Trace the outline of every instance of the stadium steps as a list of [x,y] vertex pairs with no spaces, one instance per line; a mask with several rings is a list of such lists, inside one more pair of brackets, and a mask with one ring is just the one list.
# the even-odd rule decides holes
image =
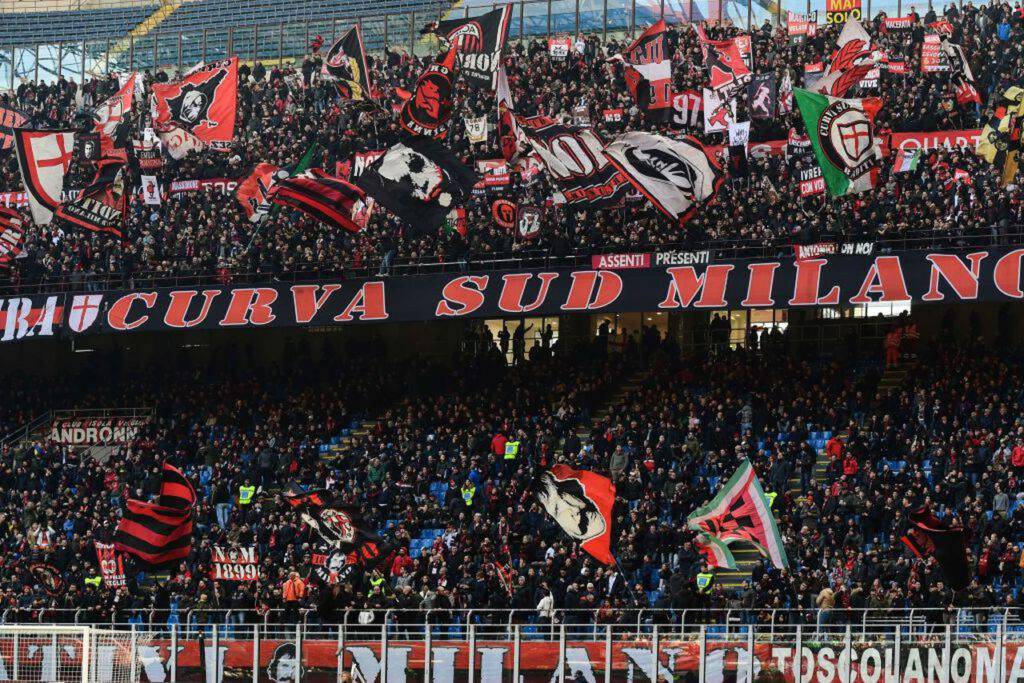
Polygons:
[[343,430],[341,435],[332,439],[330,443],[326,445],[326,451],[322,447],[321,454],[321,459],[330,461],[342,457],[351,449],[353,441],[357,438],[365,437],[367,435],[380,424],[380,419],[371,419],[362,421],[359,425],[352,429],[347,429]]
[[133,41],[138,41],[154,30],[176,10],[183,4],[185,0],[161,0],[158,8],[119,40],[111,45],[108,57],[113,60],[119,57],[130,49]]
[[638,370],[631,376],[622,381],[614,392],[597,408],[592,416],[590,425],[577,428],[576,435],[585,444],[590,434],[590,429],[597,426],[610,415],[612,408],[622,404],[629,395],[641,387],[648,375],[647,370]]
[[[715,570],[716,580],[727,590],[737,589],[741,587],[743,582],[750,580],[753,570],[761,560],[760,552],[751,547],[737,546],[732,550],[737,566],[736,570]],[[818,454],[812,474],[813,483],[818,484],[826,483],[829,467],[829,457],[823,448],[817,448]],[[800,485],[801,481],[798,474],[790,479],[790,487],[789,492],[793,498],[801,496],[804,492]],[[845,431],[840,433],[840,437],[845,438],[849,433]]]
[[888,368],[884,372],[878,383],[876,393],[876,400],[881,400],[900,387],[909,373],[913,372],[916,368],[917,364],[917,359],[904,362],[897,366]]

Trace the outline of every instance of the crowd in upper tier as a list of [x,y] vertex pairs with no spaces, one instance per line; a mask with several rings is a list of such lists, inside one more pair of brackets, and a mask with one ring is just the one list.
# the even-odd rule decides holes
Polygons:
[[[142,372],[104,355],[54,384],[14,372],[3,377],[11,397],[0,408],[5,433],[49,407],[153,406],[153,418],[130,443],[104,462],[44,439],[6,446],[0,457],[0,614],[9,620],[96,620],[213,623],[232,610],[232,621],[297,619],[337,624],[348,609],[351,623],[380,619],[383,608],[431,609],[440,622],[451,609],[474,608],[485,621],[492,610],[516,608],[523,622],[548,623],[556,610],[580,609],[569,620],[575,623],[637,622],[634,605],[664,608],[660,618],[679,620],[684,608],[738,608],[751,620],[808,618],[823,625],[847,620],[857,608],[931,607],[983,608],[1019,606],[1024,518],[1020,480],[1024,473],[1024,364],[1018,350],[982,346],[978,320],[960,321],[951,312],[943,342],[903,358],[904,380],[892,391],[880,389],[881,359],[838,347],[833,358],[817,360],[800,351],[783,331],[754,337],[735,351],[715,342],[710,356],[686,358],[653,327],[622,338],[602,328],[596,337],[570,343],[544,331],[530,348],[516,340],[507,356],[485,326],[471,327],[454,358],[443,363],[390,360],[381,341],[347,345],[292,343],[274,365],[226,344],[201,362],[187,349]],[[192,554],[158,582],[127,564],[129,584],[120,590],[101,586],[93,542],[111,540],[124,499],[155,496],[165,460],[181,467],[200,492]],[[695,577],[708,570],[684,519],[709,499],[745,457],[754,464],[765,490],[777,494],[773,508],[792,566],[780,572],[765,561],[741,566],[748,576],[717,572],[708,586]],[[624,572],[598,564],[558,528],[529,493],[534,469],[559,463],[599,472],[617,484],[612,546]],[[329,489],[399,549],[375,571],[355,572],[340,584],[326,585],[314,572],[319,539],[281,494],[291,480]],[[939,514],[956,515],[969,531],[970,586],[955,594],[933,560],[914,558],[900,542],[909,511],[927,503]],[[251,582],[212,581],[209,575],[213,545],[256,547],[261,579]],[[1001,338],[1012,338],[1016,322],[1010,309],[999,317]],[[356,424],[365,425],[340,452],[329,445]],[[32,565],[53,566],[59,585],[42,582]],[[504,457],[508,439],[522,444],[513,459]]]
[[[400,138],[392,107],[395,88],[411,88],[429,58],[391,52],[371,57],[373,81],[383,96],[382,107],[372,111],[341,101],[333,84],[321,79],[322,49],[293,65],[241,65],[236,136],[228,152],[204,151],[177,162],[169,159],[157,173],[166,195],[163,205],[154,208],[133,197],[125,239],[83,231],[61,221],[28,230],[25,257],[12,264],[9,278],[17,285],[58,278],[78,285],[103,280],[132,282],[150,276],[216,274],[223,279],[248,273],[320,272],[354,266],[376,268],[381,261],[430,263],[484,260],[499,254],[538,252],[553,254],[615,252],[667,244],[699,245],[708,241],[742,239],[773,247],[828,238],[863,241],[896,237],[1005,239],[1024,224],[1024,192],[1019,181],[999,189],[996,173],[969,148],[928,150],[915,171],[894,174],[889,153],[877,189],[837,199],[799,194],[800,170],[816,164],[809,148],[790,148],[785,155],[751,156],[749,176],[728,180],[714,200],[681,227],[638,198],[615,208],[580,212],[570,206],[550,204],[551,188],[543,172],[536,181],[513,173],[508,187],[480,192],[469,202],[466,236],[453,230],[421,235],[378,207],[367,228],[356,234],[322,224],[294,211],[280,211],[254,230],[235,198],[216,189],[170,193],[174,181],[208,178],[243,179],[258,162],[293,165],[314,141],[319,143],[318,165],[331,172],[359,151],[384,149]],[[885,30],[882,15],[864,23],[876,46],[909,67],[906,76],[882,70],[877,90],[856,86],[851,96],[879,94],[885,103],[878,120],[878,133],[979,129],[990,100],[1024,75],[1024,22],[1020,3],[976,6],[970,1],[947,6],[942,16],[954,26],[949,40],[963,46],[984,105],[958,105],[947,73],[922,73],[918,65],[927,25],[937,18],[936,12],[910,10],[911,30]],[[620,67],[605,61],[628,45],[629,37],[581,36],[567,60],[552,59],[543,40],[509,42],[504,59],[517,109],[524,115],[544,114],[569,119],[582,104],[595,128],[608,140],[619,130],[654,129],[667,135],[693,134],[711,146],[725,143],[722,133],[704,134],[701,120],[696,130],[644,116],[630,97]],[[118,89],[118,79],[113,75],[78,84],[63,77],[51,84],[21,83],[0,102],[31,114],[36,126],[65,126]],[[815,37],[791,43],[785,27],[767,24],[751,29],[754,73],[774,73],[779,85],[787,73],[797,88],[803,83],[805,65],[831,60],[839,26],[822,26]],[[501,157],[495,134],[496,109],[493,92],[458,81],[450,145],[466,163]],[[699,91],[707,76],[694,27],[682,25],[669,28],[667,43],[672,62],[674,92]],[[495,224],[490,207],[497,196],[543,208],[540,234],[529,240]],[[751,143],[782,140],[805,132],[798,110],[752,123]],[[148,84],[175,78],[175,72],[145,72],[146,99],[137,99],[133,115],[135,134],[149,125]],[[487,143],[469,144],[462,121],[482,114],[488,116],[492,130]],[[22,190],[14,154],[8,149],[0,165],[0,191]],[[740,29],[719,25],[707,28],[711,38],[736,34]],[[622,123],[605,124],[603,110],[623,108]],[[72,173],[72,184],[85,182],[92,172],[83,167]],[[749,119],[744,93],[740,93],[737,120]]]

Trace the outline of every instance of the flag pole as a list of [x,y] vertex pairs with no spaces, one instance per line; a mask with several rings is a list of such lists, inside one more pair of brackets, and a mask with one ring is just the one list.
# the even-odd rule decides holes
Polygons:
[[613,556],[616,568],[620,577],[624,582],[626,587],[626,591],[629,596],[634,607],[640,607],[635,595],[632,592],[629,581],[622,568],[618,558]]

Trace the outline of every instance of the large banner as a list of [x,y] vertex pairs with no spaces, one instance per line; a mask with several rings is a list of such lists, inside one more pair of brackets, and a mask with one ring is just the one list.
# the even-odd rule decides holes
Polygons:
[[839,253],[811,259],[787,258],[678,263],[670,260],[648,259],[649,267],[618,269],[614,264],[620,259],[606,259],[607,268],[492,271],[478,274],[438,274],[385,278],[348,278],[291,284],[253,285],[215,285],[193,288],[156,288],[0,299],[0,341],[79,334],[200,329],[253,329],[298,326],[320,326],[518,316],[527,313],[546,316],[600,312],[631,312],[839,306],[884,302],[944,303],[990,301],[1019,301],[1024,298],[1024,248],[981,248],[973,250],[920,251],[881,255],[839,249]]
[[259,579],[259,565],[255,546],[228,547],[216,545],[212,548],[211,558],[210,579],[224,581],[254,581]]
[[51,425],[50,440],[58,444],[66,445],[81,446],[124,444],[133,440],[141,428],[148,420],[144,417],[117,417],[115,418],[72,418],[55,420]]
[[[553,680],[626,683],[701,680],[709,683],[767,681],[796,682],[798,670],[801,683],[1003,683],[1024,677],[1024,649],[1015,641],[999,646],[994,639],[947,642],[941,633],[935,637],[916,639],[897,648],[891,640],[855,640],[848,648],[840,637],[807,639],[797,659],[791,633],[775,642],[756,641],[752,654],[746,639],[707,640],[703,654],[698,639],[661,638],[656,651],[651,639],[624,640],[582,639],[580,634],[566,640],[563,650],[557,639],[527,640],[515,645],[510,638],[478,639],[471,658],[467,640],[434,639],[428,652],[422,640],[391,639],[383,657],[380,640],[305,638],[298,653],[295,641],[280,635],[288,631],[271,624],[268,637],[256,641],[241,634],[222,636],[218,641],[179,637],[175,653],[169,638],[139,639],[140,681],[168,681],[218,683],[228,680],[335,682],[343,672],[364,683],[409,683],[422,680],[429,661],[431,682],[460,683],[471,679],[484,682],[512,681],[517,668],[523,683],[549,683]],[[80,662],[81,646],[68,639],[57,648],[50,636],[26,637],[0,640],[0,662],[9,663],[16,659],[22,667],[31,666],[47,680],[54,680],[58,670],[69,674]],[[98,680],[110,680],[117,645],[98,644]],[[594,627],[576,627],[589,635]],[[369,623],[360,633],[378,626]]]

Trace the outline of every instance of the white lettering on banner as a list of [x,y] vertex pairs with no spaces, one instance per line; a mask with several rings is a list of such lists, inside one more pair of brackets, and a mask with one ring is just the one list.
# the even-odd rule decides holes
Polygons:
[[672,252],[661,252],[655,255],[655,265],[660,266],[664,265],[668,266],[708,264],[710,261],[710,251],[704,250],[705,251],[687,252],[674,251]]
[[870,242],[859,242],[857,243],[846,243],[841,246],[840,253],[844,255],[870,255],[874,253],[874,243]]
[[3,317],[3,334],[0,341],[10,341],[35,336],[53,336],[53,327],[56,317],[58,296],[48,296],[45,304],[40,308],[34,308],[32,299],[22,297],[0,300],[0,313]]
[[99,445],[124,444],[129,442],[135,438],[141,428],[146,422],[146,418],[111,418],[109,419],[72,419],[55,421],[51,427],[50,439],[59,444],[80,446],[85,445]]
[[592,268],[599,269],[621,269],[648,268],[651,264],[651,254],[606,254],[592,256]]

